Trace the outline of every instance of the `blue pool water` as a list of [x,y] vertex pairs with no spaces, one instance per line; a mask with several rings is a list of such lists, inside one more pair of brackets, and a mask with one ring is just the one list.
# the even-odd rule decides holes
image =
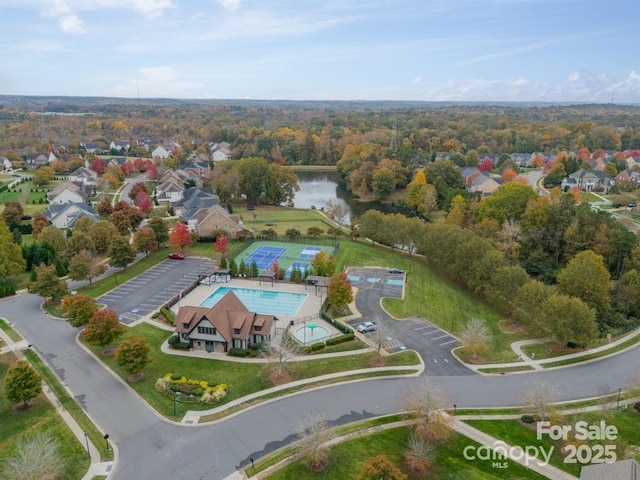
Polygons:
[[274,291],[270,291],[237,287],[221,286],[200,303],[199,306],[211,308],[230,291],[233,291],[246,307],[249,311],[264,314],[290,316],[295,315],[307,295],[303,293],[297,293]]

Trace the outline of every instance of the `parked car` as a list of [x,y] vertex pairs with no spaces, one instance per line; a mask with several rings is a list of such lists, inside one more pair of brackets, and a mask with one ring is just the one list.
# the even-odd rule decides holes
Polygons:
[[168,256],[169,259],[182,260],[186,257],[185,256],[183,253],[177,252],[172,252],[174,253],[170,253]]
[[376,325],[371,322],[365,322],[360,324],[356,327],[356,328],[358,332],[363,333],[374,331],[376,330]]
[[629,203],[628,206],[630,208],[635,208],[637,205],[637,203],[633,202],[631,203]]
[[404,270],[400,269],[401,268],[396,268],[394,267],[389,269],[389,273],[394,274],[403,274],[405,273]]

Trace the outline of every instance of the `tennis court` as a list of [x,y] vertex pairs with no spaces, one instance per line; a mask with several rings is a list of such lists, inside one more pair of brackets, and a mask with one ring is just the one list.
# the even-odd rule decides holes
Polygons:
[[261,245],[244,259],[245,263],[249,265],[255,261],[259,269],[268,269],[286,253],[287,248]]
[[304,273],[311,265],[310,261],[320,252],[324,251],[327,257],[335,252],[333,246],[323,246],[311,245],[304,243],[289,243],[273,241],[260,241],[252,244],[243,252],[235,258],[236,264],[240,265],[240,261],[249,266],[254,260],[259,270],[272,270],[274,263],[277,262],[279,269],[285,271],[285,276],[288,278],[295,267]]

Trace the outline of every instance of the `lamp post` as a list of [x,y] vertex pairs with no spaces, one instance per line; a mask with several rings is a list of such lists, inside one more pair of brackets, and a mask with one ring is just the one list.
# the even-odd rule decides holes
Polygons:
[[176,403],[180,403],[179,397],[180,393],[181,392],[176,392],[176,395],[174,395],[173,400],[173,415],[175,418],[176,414]]
[[620,398],[621,392],[621,388],[618,388],[618,390],[617,405],[616,409],[619,409]]
[[88,433],[86,432],[84,432],[85,439],[86,443],[86,447],[88,456],[90,459],[90,454],[88,438]]
[[109,436],[110,435],[105,433],[103,437],[105,440],[106,447],[106,451],[109,451],[109,444],[108,442]]

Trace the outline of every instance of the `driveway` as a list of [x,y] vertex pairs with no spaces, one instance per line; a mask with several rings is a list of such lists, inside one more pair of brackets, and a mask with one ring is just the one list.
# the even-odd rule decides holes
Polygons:
[[123,323],[131,323],[139,318],[152,312],[196,281],[199,274],[211,268],[213,264],[210,260],[199,258],[186,258],[182,260],[174,260],[168,259],[104,295],[98,298],[98,302],[106,305],[117,313]]
[[[387,269],[375,268],[349,268],[347,274],[353,286],[358,288],[356,299],[356,306],[365,320],[372,321],[378,325],[378,331],[364,334],[374,345],[381,341],[382,347],[390,353],[406,349],[415,350],[423,359],[427,373],[431,375],[469,375],[473,373],[465,367],[451,354],[451,350],[460,345],[457,339],[433,324],[423,319],[416,317],[398,320],[387,314],[381,306],[382,297],[402,298],[404,286],[407,279],[405,274],[391,274]],[[360,321],[349,321],[350,326],[355,327]]]

